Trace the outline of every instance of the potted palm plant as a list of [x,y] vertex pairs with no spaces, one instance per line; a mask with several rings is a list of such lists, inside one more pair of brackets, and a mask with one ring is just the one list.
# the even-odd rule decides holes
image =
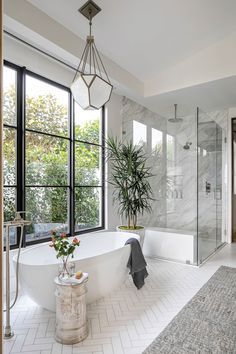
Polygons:
[[152,175],[150,169],[150,167],[146,166],[147,157],[142,146],[137,146],[130,142],[122,142],[115,138],[110,137],[106,140],[107,148],[107,158],[110,163],[111,169],[110,177],[108,182],[114,187],[113,195],[114,197],[114,201],[118,203],[118,211],[120,215],[125,217],[127,221],[126,225],[117,226],[117,231],[133,232],[139,234],[141,247],[143,246],[145,231],[144,226],[138,225],[137,220],[139,215],[145,212],[151,212],[152,191],[149,180]]

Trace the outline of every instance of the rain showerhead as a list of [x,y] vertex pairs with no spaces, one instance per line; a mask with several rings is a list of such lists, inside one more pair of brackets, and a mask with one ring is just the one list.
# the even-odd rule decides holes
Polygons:
[[179,123],[183,121],[183,119],[181,118],[172,118],[168,119],[169,122],[174,123]]
[[183,119],[181,118],[177,118],[177,104],[174,104],[175,110],[175,117],[173,118],[168,119],[169,122],[174,123],[179,123],[183,121]]
[[192,142],[188,142],[188,140],[185,145],[184,144],[183,149],[188,150],[189,150],[191,145],[192,145]]

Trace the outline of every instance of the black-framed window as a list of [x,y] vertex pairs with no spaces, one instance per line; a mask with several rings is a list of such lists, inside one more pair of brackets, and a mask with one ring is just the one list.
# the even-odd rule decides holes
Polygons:
[[[32,219],[32,225],[27,228],[24,237],[24,244],[31,244],[48,240],[52,229],[63,231],[70,235],[97,230],[104,228],[104,134],[104,109],[93,111],[84,111],[73,101],[70,89],[21,67],[5,62],[3,79],[4,85],[4,211],[5,222],[12,219],[16,210],[26,210],[26,218]],[[12,231],[11,236],[11,245],[18,247],[19,237]]]

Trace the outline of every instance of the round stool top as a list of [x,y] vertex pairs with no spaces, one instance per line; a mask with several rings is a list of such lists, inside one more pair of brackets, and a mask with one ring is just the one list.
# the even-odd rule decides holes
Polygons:
[[54,280],[54,281],[56,285],[65,286],[75,286],[80,285],[88,281],[88,273],[83,273],[82,277],[80,279],[76,279],[75,276],[75,275],[69,278],[65,279],[59,279],[59,277],[56,277]]

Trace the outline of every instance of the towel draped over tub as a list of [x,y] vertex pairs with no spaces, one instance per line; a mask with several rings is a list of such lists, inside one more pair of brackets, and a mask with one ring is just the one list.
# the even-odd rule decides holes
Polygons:
[[147,264],[144,257],[138,240],[134,238],[131,238],[127,240],[125,244],[130,244],[131,248],[131,251],[127,266],[130,270],[130,274],[132,275],[133,281],[138,290],[139,289],[145,284],[144,280],[148,275],[148,273],[146,269]]

